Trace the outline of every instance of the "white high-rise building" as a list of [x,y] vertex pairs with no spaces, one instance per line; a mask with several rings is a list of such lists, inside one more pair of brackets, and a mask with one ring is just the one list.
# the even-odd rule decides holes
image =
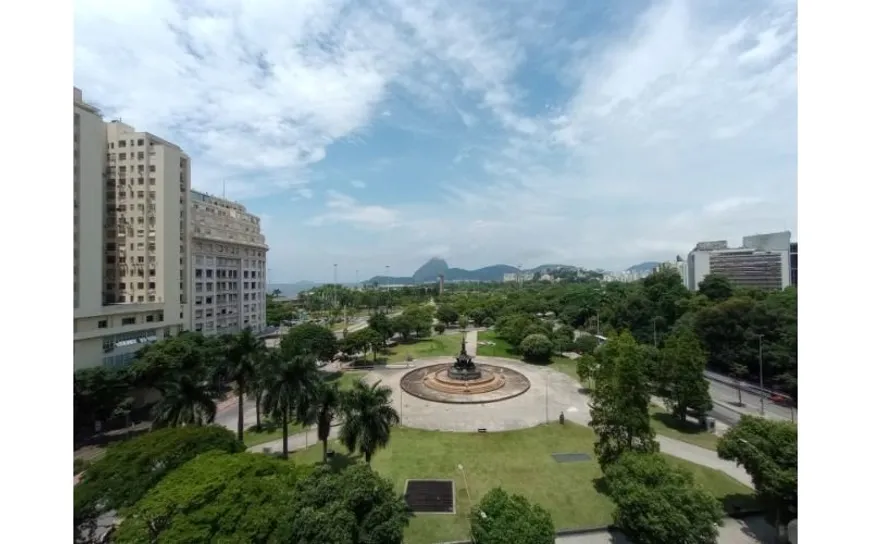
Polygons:
[[734,286],[770,290],[783,289],[791,284],[790,245],[790,231],[776,233],[756,235],[744,237],[741,248],[729,248],[726,241],[701,242],[688,254],[688,266],[689,288],[695,292],[699,285],[708,274],[716,274],[728,278]]
[[260,229],[260,219],[246,211],[245,207],[238,203],[194,191],[191,195],[192,205],[192,253],[191,282],[193,286],[190,328],[208,335],[231,333],[247,328],[258,331],[266,326],[266,256],[268,249]]
[[181,331],[184,323],[188,242],[187,215],[190,169],[188,156],[177,146],[146,132],[140,132],[118,121],[104,122],[98,110],[84,102],[80,89],[74,90],[74,368],[123,365],[129,363],[142,345]]

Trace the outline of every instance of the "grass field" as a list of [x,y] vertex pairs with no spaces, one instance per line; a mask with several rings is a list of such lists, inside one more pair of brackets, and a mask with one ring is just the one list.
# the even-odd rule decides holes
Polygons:
[[[409,343],[400,343],[389,348],[386,359],[387,363],[404,362],[408,354],[411,354],[415,359],[429,357],[452,355],[459,354],[462,335],[438,335]],[[379,358],[383,359],[383,354],[379,354]]]
[[[570,423],[546,425],[520,431],[483,434],[461,433],[443,433],[394,427],[390,446],[376,453],[372,462],[373,468],[394,482],[397,491],[403,492],[406,479],[450,479],[454,480],[457,515],[418,515],[412,519],[405,536],[406,544],[430,544],[435,542],[465,539],[468,535],[470,502],[478,502],[487,490],[500,485],[508,491],[522,494],[546,508],[552,515],[557,528],[592,526],[610,523],[613,506],[610,500],[596,490],[595,481],[602,476],[593,453],[594,435],[591,429]],[[673,458],[673,462],[690,470],[698,482],[728,504],[751,505],[751,490],[721,472]],[[586,453],[593,456],[592,461],[558,464],[549,456],[553,453]],[[294,455],[293,459],[301,463],[314,463],[320,461],[320,448],[310,448]],[[332,443],[338,455],[333,463],[362,462],[356,457],[348,459],[342,446]],[[468,486],[458,468],[458,464],[464,465]]]
[[664,409],[658,406],[650,406],[650,414],[652,427],[656,433],[665,436],[689,443],[708,449],[715,451],[718,441],[718,437],[713,433],[708,432],[692,419],[685,423],[674,417]]
[[[263,418],[263,432],[252,431],[252,426],[245,431],[244,438],[245,445],[249,447],[281,439],[282,437],[282,428],[278,425],[274,425],[266,422],[266,418]],[[341,371],[329,373],[324,380],[330,382],[337,382],[339,389],[344,390],[350,388],[353,382],[365,376],[368,372],[360,371]],[[294,423],[288,428],[288,435],[300,432],[304,430],[302,426]]]

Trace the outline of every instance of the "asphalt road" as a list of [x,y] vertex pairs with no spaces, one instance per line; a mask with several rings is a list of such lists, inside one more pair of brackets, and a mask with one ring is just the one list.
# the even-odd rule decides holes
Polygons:
[[[714,403],[720,403],[728,406],[737,407],[738,399],[738,391],[735,386],[708,378],[710,395]],[[765,416],[774,419],[790,420],[797,421],[797,410],[776,404],[765,398],[763,403]],[[761,415],[762,396],[753,391],[742,390],[743,410]],[[713,417],[719,419],[715,412],[730,413],[730,417],[736,421],[737,416],[733,411],[720,407],[715,407]],[[730,423],[729,419],[723,418],[724,423]]]

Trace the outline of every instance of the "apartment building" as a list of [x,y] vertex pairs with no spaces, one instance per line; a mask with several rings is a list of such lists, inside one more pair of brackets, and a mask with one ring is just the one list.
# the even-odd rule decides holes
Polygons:
[[716,274],[728,278],[735,286],[768,290],[783,289],[791,284],[790,246],[790,231],[776,233],[756,235],[744,237],[740,248],[729,248],[726,241],[701,242],[688,254],[688,268],[689,288],[696,291],[700,283],[708,274]]
[[260,219],[246,211],[245,207],[233,201],[194,191],[191,194],[192,262],[190,283],[193,287],[190,329],[210,335],[232,333],[247,328],[258,331],[266,327],[266,256],[268,248],[260,228]]
[[103,365],[112,366],[128,364],[143,345],[182,330],[185,318],[189,240],[188,220],[190,177],[190,160],[178,146],[118,121],[104,122],[99,110],[84,102],[80,89],[74,89],[74,362],[76,369]]

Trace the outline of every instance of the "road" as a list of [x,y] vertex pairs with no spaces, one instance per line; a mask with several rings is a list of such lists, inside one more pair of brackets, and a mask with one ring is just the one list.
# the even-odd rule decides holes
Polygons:
[[[757,387],[752,390],[745,389],[741,392],[743,407],[738,407],[738,389],[731,383],[729,378],[712,373],[706,372],[709,388],[712,400],[720,405],[714,408],[719,412],[731,412],[733,417],[738,417],[732,413],[736,410],[755,415],[761,415],[762,396],[757,393]],[[797,409],[792,409],[788,407],[776,404],[764,398],[764,415],[769,418],[782,420],[797,421]],[[719,419],[716,414],[712,414],[714,418]],[[727,419],[723,419],[726,423],[730,423]]]

